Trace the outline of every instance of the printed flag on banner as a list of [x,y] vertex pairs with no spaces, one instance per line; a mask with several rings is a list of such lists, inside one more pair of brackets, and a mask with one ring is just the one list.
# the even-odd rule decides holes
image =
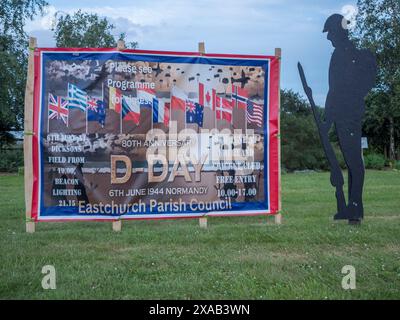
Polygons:
[[248,94],[246,90],[241,88],[237,86],[232,84],[232,98],[233,106],[239,109],[241,109],[246,110],[248,97]]
[[68,107],[68,100],[62,97],[56,96],[50,93],[49,92],[48,101],[48,115],[49,119],[61,119],[67,126],[69,112]]
[[225,120],[229,122],[232,122],[232,111],[233,113],[232,101],[222,97],[220,97],[216,94],[216,90],[213,89],[212,93],[213,109],[216,113],[216,119],[219,120]]
[[139,101],[140,108],[141,107],[153,108],[153,104],[156,99],[156,94],[154,90],[150,89],[137,89],[137,98]]
[[165,126],[168,126],[170,117],[170,103],[168,102],[164,99],[158,99],[153,105],[153,123],[164,123]]
[[72,84],[68,83],[68,108],[75,108],[80,110],[84,112],[86,111],[87,101],[87,93],[83,90],[80,89],[76,86]]
[[87,120],[90,121],[96,121],[100,123],[103,128],[105,124],[106,113],[105,110],[105,106],[102,100],[96,98],[88,97],[87,104]]
[[188,96],[183,90],[176,86],[173,86],[172,90],[171,88],[171,109],[178,109],[184,111],[185,111],[186,103],[187,98],[188,100]]
[[140,119],[140,107],[138,99],[132,97],[124,96],[123,95],[122,102],[122,116],[123,120],[128,121],[132,121],[137,125],[139,125]]
[[199,101],[198,101],[200,105],[204,106],[204,108],[212,108],[212,88],[208,86],[203,84],[204,83],[199,82]]
[[108,108],[111,110],[113,110],[118,113],[121,113],[122,105],[122,94],[120,90],[114,87],[108,87]]
[[187,100],[186,103],[186,123],[197,123],[199,127],[203,127],[203,121],[204,107],[198,103],[192,102],[194,101]]
[[249,100],[247,102],[247,110],[246,114],[247,122],[249,123],[253,123],[260,127],[262,127],[263,121],[263,106],[255,103]]

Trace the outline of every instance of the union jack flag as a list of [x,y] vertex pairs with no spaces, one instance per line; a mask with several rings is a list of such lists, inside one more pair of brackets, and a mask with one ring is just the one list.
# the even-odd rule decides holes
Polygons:
[[48,101],[48,115],[49,119],[61,119],[67,126],[69,110],[68,109],[68,100],[62,97],[56,96],[50,93],[49,92]]
[[98,102],[98,99],[93,98],[89,97],[88,96],[87,105],[88,110],[95,111],[93,112],[98,112],[98,104],[97,106]]
[[186,112],[194,112],[196,108],[195,104],[194,102],[190,100],[186,100]]
[[95,98],[91,97],[88,96],[87,103],[87,121],[95,121],[99,122],[104,128],[106,115],[105,108],[103,101],[100,99]]
[[186,123],[197,123],[199,127],[203,126],[204,107],[198,103],[196,103],[190,102],[189,104],[187,100],[186,119]]

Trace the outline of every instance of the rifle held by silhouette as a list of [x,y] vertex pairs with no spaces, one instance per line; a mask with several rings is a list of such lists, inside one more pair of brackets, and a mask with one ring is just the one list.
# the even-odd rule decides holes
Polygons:
[[331,144],[329,140],[328,130],[324,130],[322,122],[312,95],[312,89],[308,86],[302,65],[298,62],[298,68],[303,87],[307,97],[310,103],[319,134],[320,139],[326,156],[330,166],[331,170],[331,176],[330,181],[332,185],[336,188],[336,194],[338,215],[334,218],[346,218],[342,215],[346,215],[346,203],[343,190],[344,180],[342,172],[339,164]]

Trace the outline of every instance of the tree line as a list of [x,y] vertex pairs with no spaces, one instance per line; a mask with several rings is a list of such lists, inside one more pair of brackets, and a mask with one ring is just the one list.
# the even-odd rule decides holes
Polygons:
[[[378,77],[376,86],[366,99],[366,114],[363,124],[363,135],[367,137],[369,142],[369,153],[380,155],[391,164],[400,159],[400,0],[358,0],[359,13],[356,22],[356,27],[352,32],[352,38],[360,48],[367,48],[376,54],[378,65]],[[2,0],[0,9],[0,152],[15,142],[15,137],[11,132],[23,130],[24,95],[26,76],[28,49],[28,37],[24,30],[24,23],[42,14],[48,3],[43,0]],[[299,94],[289,90],[282,90],[281,95],[281,121],[282,167],[288,171],[309,169],[324,170],[328,168],[309,105]],[[104,17],[79,10],[72,14],[55,14],[53,27],[54,37],[57,47],[116,47],[117,41],[126,39],[126,34],[114,34],[115,26]],[[126,47],[137,48],[137,42],[129,42]],[[335,145],[335,135],[333,131],[330,138]],[[0,164],[0,171],[8,164]],[[321,115],[324,108],[320,108]]]

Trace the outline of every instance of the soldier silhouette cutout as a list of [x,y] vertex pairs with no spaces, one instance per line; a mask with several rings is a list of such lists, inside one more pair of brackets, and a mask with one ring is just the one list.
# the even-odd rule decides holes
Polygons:
[[[310,101],[319,132],[320,138],[331,169],[331,184],[336,188],[337,208],[338,212],[334,216],[335,220],[346,219],[352,224],[359,224],[364,215],[362,196],[365,173],[361,147],[362,121],[365,111],[365,98],[369,91],[374,87],[377,70],[375,57],[370,51],[357,49],[349,37],[348,27],[349,23],[341,14],[334,14],[327,19],[323,31],[334,47],[329,69],[329,91],[326,99],[324,117],[323,122],[319,117],[312,95],[312,91],[308,86],[300,62],[298,67],[305,92]],[[348,196],[347,205],[343,192],[344,178],[329,139],[329,130],[334,127],[338,138],[340,149],[343,155],[348,171]]]

